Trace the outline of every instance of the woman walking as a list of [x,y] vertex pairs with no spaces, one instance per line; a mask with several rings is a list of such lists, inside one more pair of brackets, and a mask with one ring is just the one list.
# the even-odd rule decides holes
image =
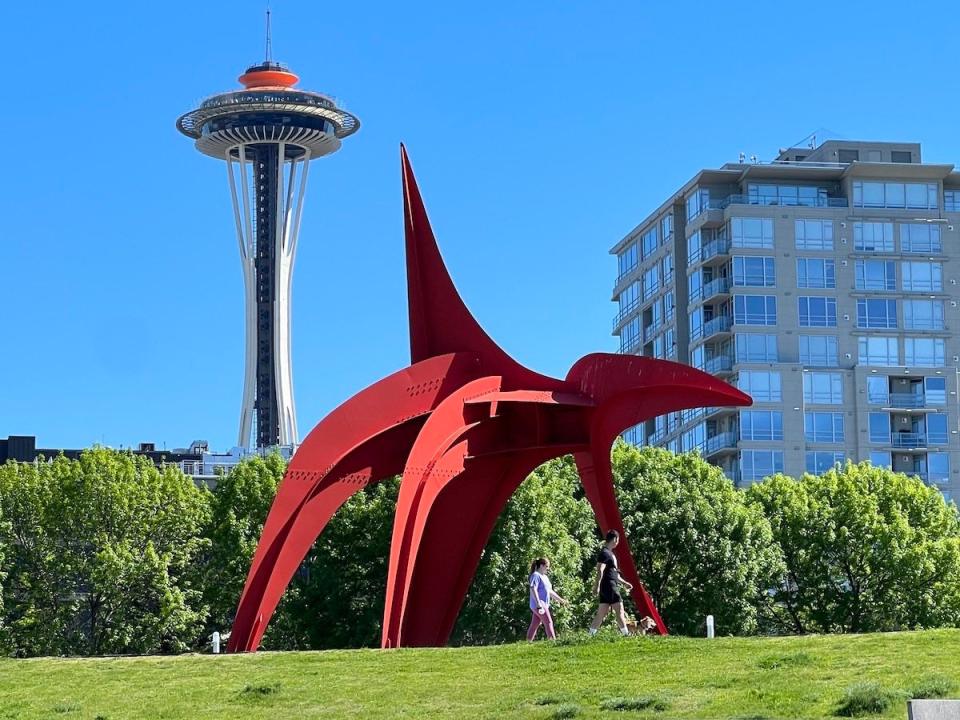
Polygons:
[[556,635],[550,610],[551,599],[563,604],[569,603],[553,591],[551,582],[548,576],[550,565],[548,558],[538,558],[532,562],[529,580],[529,600],[532,617],[527,634],[528,641],[533,641],[541,624],[542,624],[548,639],[555,639]]
[[629,635],[622,601],[619,591],[618,585],[623,585],[629,593],[633,588],[631,584],[620,577],[617,559],[613,551],[619,543],[619,533],[615,530],[610,530],[606,536],[606,541],[599,553],[597,561],[597,574],[595,591],[599,597],[599,607],[589,629],[589,635],[595,635],[607,614],[613,611],[615,615],[615,619],[622,635]]

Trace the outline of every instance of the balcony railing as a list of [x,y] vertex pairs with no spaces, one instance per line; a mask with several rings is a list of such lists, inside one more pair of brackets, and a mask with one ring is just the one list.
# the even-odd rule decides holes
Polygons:
[[903,408],[922,408],[926,407],[926,400],[924,395],[915,393],[890,393],[884,402],[889,404],[890,407]]
[[713,280],[705,284],[701,290],[701,298],[705,301],[710,299],[717,295],[728,293],[731,286],[729,278],[720,277]]
[[703,324],[703,337],[708,338],[716,334],[729,331],[732,325],[732,318],[728,315],[721,315]]
[[704,244],[701,248],[699,262],[705,262],[715,257],[729,254],[731,249],[731,242],[729,238],[716,238]]
[[722,372],[728,372],[732,371],[733,359],[732,355],[726,354],[707,359],[704,363],[703,370],[710,374],[714,374]]
[[719,203],[721,208],[725,208],[731,205],[753,205],[776,206],[821,207],[844,208],[849,206],[847,198],[839,197],[795,198],[767,197],[753,197],[746,195],[731,195]]
[[713,454],[725,450],[732,449],[736,449],[737,445],[737,434],[733,432],[726,432],[707,439],[703,445],[705,455]]
[[613,321],[613,329],[616,330],[628,316],[635,312],[641,303],[641,298],[637,297],[619,312]]
[[926,435],[921,433],[905,432],[895,432],[891,434],[891,445],[895,448],[919,448],[926,447],[928,443]]
[[652,338],[654,334],[662,328],[663,322],[661,319],[657,319],[644,327],[643,338],[644,336],[644,342],[649,342]]

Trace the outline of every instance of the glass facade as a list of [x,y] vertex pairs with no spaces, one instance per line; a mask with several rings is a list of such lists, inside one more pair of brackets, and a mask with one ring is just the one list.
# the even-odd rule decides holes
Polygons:
[[939,205],[938,198],[939,192],[937,183],[872,182],[854,181],[853,186],[853,206],[865,208],[926,209],[937,209]]

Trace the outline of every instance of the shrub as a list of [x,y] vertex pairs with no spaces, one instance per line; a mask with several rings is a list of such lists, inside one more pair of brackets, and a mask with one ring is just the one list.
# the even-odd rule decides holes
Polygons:
[[835,713],[836,715],[846,717],[853,717],[871,714],[882,714],[888,709],[895,696],[892,692],[873,682],[859,683],[848,688]]

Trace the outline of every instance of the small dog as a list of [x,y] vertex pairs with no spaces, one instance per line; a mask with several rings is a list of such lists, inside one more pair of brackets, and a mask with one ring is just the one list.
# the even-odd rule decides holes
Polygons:
[[629,634],[638,634],[644,636],[656,629],[656,623],[650,616],[644,616],[639,622],[631,618],[626,623]]

